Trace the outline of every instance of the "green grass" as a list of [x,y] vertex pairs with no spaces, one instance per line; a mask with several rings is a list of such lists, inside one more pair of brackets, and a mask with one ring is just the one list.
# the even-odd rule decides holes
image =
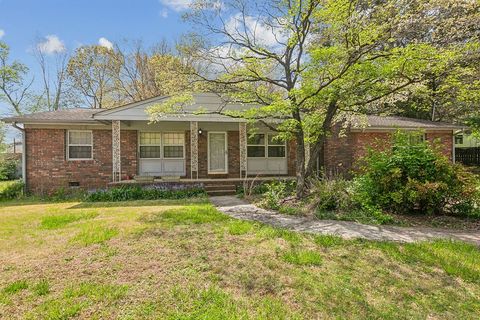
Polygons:
[[41,221],[41,227],[45,229],[53,229],[62,228],[71,223],[87,219],[92,219],[96,217],[99,213],[91,212],[86,212],[84,213],[72,213],[60,214],[43,217]]
[[86,246],[94,244],[100,244],[105,242],[118,235],[119,232],[117,228],[113,227],[107,227],[100,225],[93,225],[91,224],[84,227],[72,240],[74,242],[79,243]]
[[287,262],[291,264],[302,266],[318,266],[322,264],[322,257],[317,251],[292,249],[282,254],[282,259]]
[[20,291],[24,290],[28,288],[28,284],[26,280],[17,280],[19,281],[15,281],[9,284],[3,288],[3,292],[6,294],[14,294]]
[[366,319],[476,319],[480,313],[480,250],[475,246],[459,242],[439,241],[405,244],[359,240],[347,240],[334,236],[302,234],[253,222],[235,220],[220,213],[204,200],[134,201],[118,203],[85,203],[11,202],[0,204],[0,311],[1,318],[41,319]]

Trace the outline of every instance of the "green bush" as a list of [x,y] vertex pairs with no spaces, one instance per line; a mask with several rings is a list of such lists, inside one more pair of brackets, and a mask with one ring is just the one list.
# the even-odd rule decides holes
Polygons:
[[263,184],[265,190],[263,194],[263,198],[262,203],[265,207],[267,207],[271,209],[278,210],[283,199],[284,199],[295,194],[295,190],[296,182],[292,180],[286,181],[275,181],[268,183]]
[[312,182],[310,205],[314,210],[315,216],[321,219],[340,220],[354,221],[362,223],[373,224],[384,224],[392,222],[393,218],[390,215],[383,213],[381,209],[364,200],[359,193],[355,181],[347,180],[339,178],[333,179],[323,179]]
[[181,199],[193,197],[205,196],[206,194],[203,188],[197,187],[186,189],[182,189],[170,190],[161,188],[149,187],[142,188],[141,186],[121,186],[123,187],[111,188],[109,189],[96,191],[91,193],[86,196],[86,201],[93,202],[114,202],[119,201],[142,200],[171,199]]
[[4,159],[3,157],[0,161],[0,180],[3,181],[14,180],[19,178],[18,173],[19,160],[13,159]]
[[475,177],[461,166],[452,164],[449,159],[440,153],[435,147],[426,142],[412,142],[412,134],[397,132],[394,136],[393,148],[385,151],[371,150],[363,160],[360,173],[355,177],[355,195],[359,201],[368,206],[380,208],[386,212],[405,213],[468,215],[474,214],[479,198],[479,194]]
[[2,186],[0,189],[0,201],[10,200],[22,198],[23,194],[24,185],[22,181],[10,181],[8,182],[2,182]]

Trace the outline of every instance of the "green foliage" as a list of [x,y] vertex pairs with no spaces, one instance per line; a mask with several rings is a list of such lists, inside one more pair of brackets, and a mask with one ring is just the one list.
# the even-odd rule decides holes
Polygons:
[[273,181],[265,184],[265,191],[263,194],[263,198],[262,203],[265,207],[276,210],[280,208],[281,201],[286,197],[294,195],[296,185],[295,181]]
[[137,200],[146,200],[169,199],[181,199],[193,197],[201,197],[206,195],[204,189],[195,187],[195,188],[180,190],[171,190],[156,188],[143,188],[139,186],[123,186],[121,187],[93,192],[87,195],[86,201],[93,202],[109,202]]
[[474,214],[479,198],[476,179],[460,165],[453,165],[450,161],[427,142],[414,143],[411,134],[398,132],[394,135],[394,143],[392,148],[385,151],[370,150],[368,155],[363,161],[361,173],[356,176],[355,183],[356,195],[362,203],[372,207],[377,207],[389,212],[404,213],[469,215]]
[[340,178],[334,179],[323,179],[316,181],[312,184],[310,204],[315,210],[315,216],[322,219],[354,221],[369,224],[386,224],[393,221],[392,217],[384,213],[378,208],[363,199],[358,192],[354,182]]
[[18,170],[19,160],[13,159],[2,159],[0,162],[0,181],[5,181],[18,179],[19,178],[18,174]]
[[148,221],[153,222],[159,221],[174,225],[179,225],[200,224],[218,222],[228,220],[228,216],[221,213],[212,206],[186,206],[188,207],[183,207],[171,209],[159,213],[154,216],[153,221],[151,217]]
[[0,201],[19,199],[23,196],[24,186],[23,182],[21,181],[9,181],[7,182],[3,182],[0,189]]

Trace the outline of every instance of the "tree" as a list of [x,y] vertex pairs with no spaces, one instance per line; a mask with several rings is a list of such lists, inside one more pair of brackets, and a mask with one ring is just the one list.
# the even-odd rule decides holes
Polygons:
[[[427,35],[432,29],[410,31],[414,26],[412,21],[418,21],[432,13],[425,4],[433,1],[375,0],[287,0],[253,1],[235,0],[218,6],[216,1],[202,1],[196,3],[187,18],[193,24],[195,32],[190,35],[190,40],[182,49],[200,63],[203,69],[195,69],[196,81],[221,93],[225,100],[257,104],[261,107],[239,112],[217,111],[233,117],[242,117],[254,122],[260,121],[273,130],[278,131],[281,138],[286,139],[295,138],[297,143],[296,163],[297,197],[303,197],[306,185],[306,180],[313,172],[333,123],[350,114],[362,114],[381,111],[389,100],[397,100],[406,89],[421,81],[425,70],[438,70],[449,67],[456,48],[434,46]],[[168,112],[173,103],[166,103],[150,109],[154,120],[156,114]],[[171,100],[188,104],[188,95]],[[310,148],[311,157],[306,164],[305,157],[306,148]],[[433,21],[437,25],[441,25],[442,21]]]
[[106,108],[114,106],[115,102],[114,94],[116,89],[114,80],[118,78],[118,74],[123,63],[122,58],[112,49],[97,45],[85,46],[78,48],[68,62],[67,71],[68,76],[77,90],[85,97],[85,102],[92,108]]
[[10,50],[7,44],[0,41],[0,99],[4,101],[12,107],[14,112],[19,115],[25,111],[29,105],[29,101],[31,102],[32,95],[30,90],[34,79],[26,80],[29,70],[27,66],[17,61],[9,62],[9,56]]

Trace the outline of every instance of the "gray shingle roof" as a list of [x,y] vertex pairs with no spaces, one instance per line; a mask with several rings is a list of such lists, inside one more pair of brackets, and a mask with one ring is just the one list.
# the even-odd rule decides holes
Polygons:
[[55,111],[40,112],[11,117],[4,118],[3,121],[9,123],[17,122],[22,123],[45,123],[68,122],[96,122],[92,117],[94,114],[101,111],[101,109],[71,108],[73,109],[66,109]]
[[400,128],[423,129],[458,129],[465,128],[465,126],[457,125],[445,122],[436,122],[427,120],[411,118],[396,116],[383,116],[369,115],[367,116],[359,116],[352,120],[352,126],[355,128]]

